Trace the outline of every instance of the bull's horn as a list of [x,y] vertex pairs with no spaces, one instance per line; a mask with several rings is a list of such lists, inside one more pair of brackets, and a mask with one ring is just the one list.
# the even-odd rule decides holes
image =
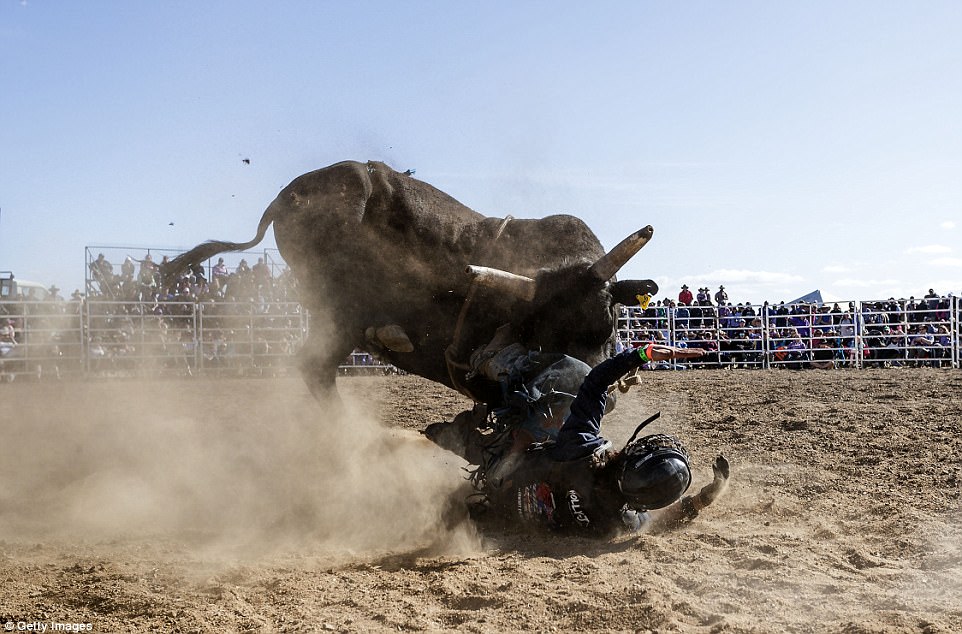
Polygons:
[[534,279],[497,269],[481,266],[469,265],[466,269],[467,273],[473,276],[478,283],[493,289],[503,291],[527,301],[533,300],[536,290],[536,283]]
[[596,278],[602,281],[606,281],[612,278],[640,249],[646,245],[653,235],[653,227],[649,225],[632,234],[622,241],[609,252],[594,263],[590,269],[591,274]]

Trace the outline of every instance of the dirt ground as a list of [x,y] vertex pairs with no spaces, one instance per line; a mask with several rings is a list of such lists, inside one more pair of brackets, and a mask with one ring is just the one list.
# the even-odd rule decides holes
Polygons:
[[962,632],[962,373],[957,370],[892,369],[855,371],[713,371],[648,373],[605,420],[606,434],[619,445],[642,416],[661,410],[652,431],[670,431],[684,438],[694,458],[696,488],[710,480],[710,462],[719,451],[732,461],[732,481],[726,496],[686,527],[605,541],[503,530],[481,531],[455,514],[465,493],[459,460],[438,451],[414,432],[428,423],[449,418],[470,404],[458,394],[411,376],[338,379],[348,412],[317,405],[297,378],[1,385],[0,396],[0,627],[25,632],[27,626],[59,624],[101,632],[523,631],[766,632]]

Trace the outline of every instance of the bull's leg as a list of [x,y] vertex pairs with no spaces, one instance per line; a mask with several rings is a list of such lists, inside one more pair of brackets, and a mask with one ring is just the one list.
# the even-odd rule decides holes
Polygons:
[[354,348],[353,344],[345,338],[332,342],[330,336],[322,336],[312,331],[305,342],[300,353],[300,370],[303,378],[314,397],[323,404],[340,405],[340,401],[336,388],[335,380],[337,375],[338,366],[347,358]]

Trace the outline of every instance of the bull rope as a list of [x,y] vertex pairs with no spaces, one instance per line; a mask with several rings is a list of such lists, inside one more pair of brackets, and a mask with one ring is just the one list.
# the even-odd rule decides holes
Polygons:
[[[470,370],[470,365],[457,362],[454,358],[454,353],[460,344],[462,327],[479,285],[476,277],[472,280],[471,285],[460,310],[451,344],[445,350],[444,354],[449,377],[456,390],[473,400],[477,400],[471,392],[456,377],[455,368],[465,371]],[[513,220],[513,216],[507,215],[503,219],[489,244],[489,249],[501,236],[509,221]],[[487,257],[481,257],[482,262]],[[487,251],[484,256],[488,255]]]

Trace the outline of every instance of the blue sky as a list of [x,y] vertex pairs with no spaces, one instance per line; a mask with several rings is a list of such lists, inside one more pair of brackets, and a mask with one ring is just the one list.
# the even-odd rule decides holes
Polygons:
[[962,291],[962,3],[955,1],[895,2],[310,2],[161,2],[0,0],[0,269],[70,290],[83,285],[85,246],[187,248],[207,239],[248,240],[267,204],[294,176],[344,159],[381,160],[435,185],[487,216],[537,217],[563,212],[583,217],[609,248],[638,227],[654,224],[655,239],[623,269],[621,277],[651,277],[672,297],[680,285],[726,287],[733,301],[789,300],[815,289],[834,299],[868,299]]

